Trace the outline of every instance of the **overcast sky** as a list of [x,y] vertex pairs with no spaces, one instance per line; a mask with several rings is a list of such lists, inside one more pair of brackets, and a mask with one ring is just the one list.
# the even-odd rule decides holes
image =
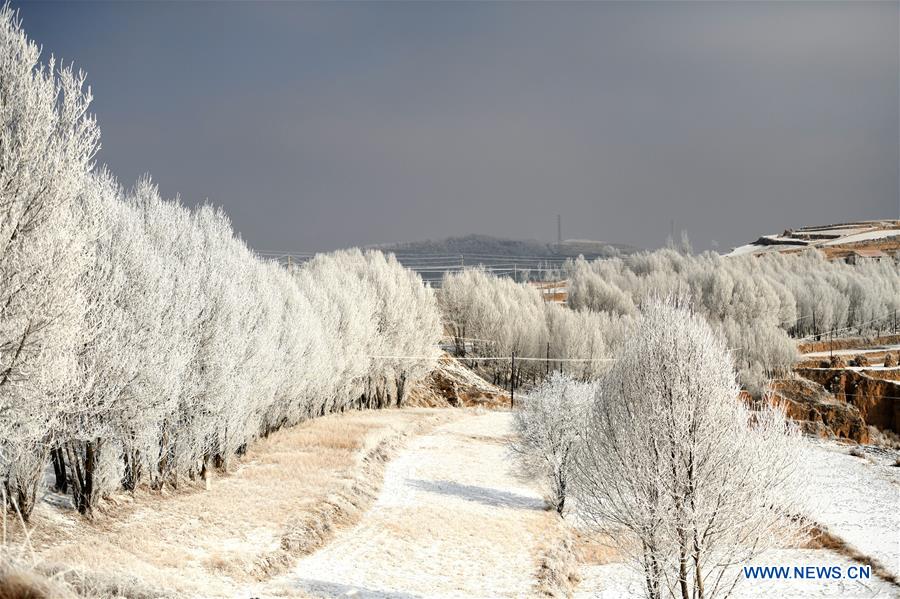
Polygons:
[[148,171],[168,197],[178,193],[190,204],[207,199],[226,208],[238,230],[257,249],[296,252],[477,233],[555,241],[557,212],[563,214],[564,236],[655,247],[663,245],[673,218],[701,250],[717,240],[722,250],[791,226],[898,216],[900,77],[900,4],[893,2],[338,3],[17,3],[27,33],[50,52],[87,71],[102,132],[101,156],[126,186]]

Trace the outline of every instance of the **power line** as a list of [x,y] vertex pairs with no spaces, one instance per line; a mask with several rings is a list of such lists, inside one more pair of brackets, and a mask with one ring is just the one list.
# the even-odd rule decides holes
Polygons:
[[[578,256],[541,254],[497,254],[477,252],[467,252],[429,253],[394,251],[374,248],[360,250],[364,251],[379,251],[385,254],[392,254],[399,260],[432,259],[448,259],[457,260],[461,257],[475,259],[499,259],[523,261],[546,261],[563,263],[569,260],[574,260]],[[310,257],[326,252],[298,252],[286,250],[255,250],[258,255],[288,255]],[[578,255],[590,256],[603,255],[597,252],[585,252]]]
[[486,339],[477,338],[463,337],[455,337],[451,335],[447,335],[442,338],[456,340],[475,341],[479,341],[493,343],[500,343],[496,340]]
[[[512,355],[508,356],[455,356],[454,359],[460,360],[483,361],[511,361]],[[617,361],[617,358],[552,358],[548,361],[555,362],[606,362]],[[385,359],[422,360],[436,360],[440,357],[418,356],[402,356],[380,355],[369,355],[368,358]],[[547,362],[547,358],[522,357],[517,355],[514,359],[522,361],[532,361]]]
[[799,341],[807,340],[817,336],[820,336],[828,332],[832,333],[853,329],[882,320],[883,320],[893,315],[893,311],[886,314],[864,322],[851,325],[836,329],[830,329],[829,331],[825,331],[821,333],[815,333],[796,339]]

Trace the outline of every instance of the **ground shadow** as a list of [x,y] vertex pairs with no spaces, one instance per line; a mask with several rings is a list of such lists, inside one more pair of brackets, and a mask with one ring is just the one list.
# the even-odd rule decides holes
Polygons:
[[537,498],[491,488],[462,484],[447,480],[434,481],[415,479],[408,479],[407,484],[415,488],[434,493],[453,496],[495,507],[503,507],[544,511],[547,504],[542,500]]
[[291,582],[293,586],[307,593],[312,597],[327,599],[343,597],[351,597],[355,599],[421,599],[420,596],[397,591],[384,591],[352,585],[348,585],[334,582],[309,579],[298,579]]

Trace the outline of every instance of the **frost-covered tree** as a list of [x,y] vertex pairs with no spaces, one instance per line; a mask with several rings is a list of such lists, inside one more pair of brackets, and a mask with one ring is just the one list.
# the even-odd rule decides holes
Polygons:
[[634,319],[630,316],[621,317],[605,313],[586,310],[573,310],[555,303],[546,303],[545,308],[545,316],[548,332],[549,361],[546,365],[546,372],[562,371],[579,380],[586,381],[596,378],[605,371],[618,347],[629,324]]
[[[516,283],[510,279],[493,276],[480,269],[467,269],[457,273],[449,274],[444,278],[439,294],[439,302],[459,355],[464,361],[469,352],[479,357],[503,359],[484,361],[471,360],[470,365],[491,376],[496,383],[508,384],[512,376],[516,386],[525,379],[535,381],[545,376],[552,370],[563,370],[583,379],[593,377],[602,369],[609,346],[608,340],[616,336],[617,326],[607,327],[612,318],[587,311],[573,311],[561,306],[546,303],[533,285]],[[511,361],[507,361],[514,353],[518,359],[515,373],[510,371]]]
[[439,353],[434,340],[443,336],[440,315],[432,290],[424,286],[419,276],[403,267],[392,254],[387,256],[380,252],[369,251],[365,253],[362,260],[356,258],[356,273],[368,284],[377,299],[377,336],[381,342],[374,355],[381,356],[375,360],[376,368],[370,378],[380,383],[384,391],[374,390],[374,407],[399,406],[405,401],[410,385],[432,371]]
[[207,474],[210,467],[224,468],[254,440],[284,426],[336,410],[402,405],[411,385],[431,371],[439,353],[442,320],[432,291],[392,256],[355,250],[320,256],[291,272],[258,257],[236,233],[222,210],[206,205],[192,210],[163,198],[148,176],[126,193],[106,170],[94,171],[91,161],[99,142],[95,121],[85,113],[90,100],[81,75],[38,64],[38,48],[27,40],[9,7],[0,9],[0,413],[0,488],[7,504],[27,518],[35,498],[48,452],[52,455],[56,489],[70,491],[77,509],[90,515],[104,494],[146,486],[155,489]]
[[591,262],[579,260],[567,264],[570,307],[615,315],[631,313],[648,296],[673,294],[692,297],[694,305],[726,338],[734,354],[742,385],[761,397],[767,379],[787,375],[796,357],[794,337],[819,338],[823,335],[876,334],[889,328],[895,311],[900,307],[900,263],[888,259],[880,262],[864,261],[856,265],[828,261],[816,250],[794,255],[776,254],[759,257],[747,256],[725,258],[713,253],[686,255],[668,249]]
[[100,464],[110,464],[102,458],[118,437],[117,430],[124,418],[122,408],[140,413],[140,405],[124,400],[142,368],[140,348],[143,342],[133,313],[135,297],[129,294],[127,253],[133,251],[139,254],[140,238],[133,239],[139,232],[136,220],[127,218],[116,181],[106,172],[89,180],[81,198],[85,214],[93,217],[91,230],[96,234],[89,246],[92,251],[85,270],[77,283],[78,290],[87,300],[76,352],[77,366],[66,386],[66,402],[56,406],[57,414],[53,431],[53,461],[57,477],[56,485],[59,490],[70,489],[76,508],[88,514],[103,490],[116,487],[115,474],[100,471]]
[[561,373],[554,373],[551,377],[533,389],[517,403],[514,412],[514,424],[517,435],[510,445],[524,471],[531,475],[537,475],[546,484],[549,500],[556,511],[562,515],[569,490],[581,422],[597,388],[591,383],[579,382]]
[[798,430],[780,411],[765,404],[753,409],[740,400],[730,355],[722,338],[697,314],[673,301],[645,303],[641,317],[624,343],[618,359],[603,378],[584,425],[575,463],[577,509],[599,529],[633,537],[624,547],[634,549],[632,557],[644,577],[646,595],[653,599],[672,596],[685,599],[729,596],[738,578],[738,565],[745,563],[780,539],[797,532],[803,486],[796,457]]
[[[185,429],[186,423],[181,421],[185,402],[191,400],[198,384],[197,371],[194,364],[199,352],[199,319],[205,308],[202,273],[199,266],[203,256],[200,235],[189,211],[180,202],[163,200],[148,176],[140,180],[126,199],[126,204],[136,213],[142,225],[145,250],[159,266],[150,273],[164,279],[156,288],[147,293],[145,301],[152,302],[149,312],[156,315],[157,322],[143,329],[152,337],[148,347],[164,346],[167,350],[142,357],[142,362],[149,373],[141,376],[147,398],[142,402],[144,429],[129,431],[123,446],[125,471],[123,480],[126,489],[132,489],[146,479],[156,489],[165,482],[173,482],[193,465],[180,459],[187,448],[180,443],[179,432]],[[133,286],[140,288],[143,282]]]
[[26,518],[30,512],[49,445],[48,436],[63,389],[75,370],[75,352],[83,306],[75,285],[84,267],[85,243],[77,199],[84,186],[100,138],[96,122],[87,112],[92,97],[83,85],[84,78],[70,68],[58,69],[52,57],[46,67],[39,63],[39,48],[26,37],[12,9],[7,4],[0,8],[0,471],[7,500]]
[[347,250],[317,257],[296,271],[295,275],[304,293],[323,317],[322,322],[330,334],[344,339],[344,346],[329,348],[339,369],[334,374],[334,397],[317,408],[321,411],[351,407],[384,407],[402,404],[410,385],[430,372],[438,358],[437,343],[441,336],[440,314],[432,291],[424,286],[420,278],[400,265],[393,256],[385,256],[379,252]]

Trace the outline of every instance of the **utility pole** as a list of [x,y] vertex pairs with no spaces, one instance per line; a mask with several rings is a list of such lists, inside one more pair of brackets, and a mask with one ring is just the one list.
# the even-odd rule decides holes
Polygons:
[[549,376],[550,368],[550,344],[548,340],[546,347],[546,372],[547,376]]
[[511,355],[511,361],[510,384],[510,407],[514,409],[514,395],[515,373],[515,351],[513,351]]

